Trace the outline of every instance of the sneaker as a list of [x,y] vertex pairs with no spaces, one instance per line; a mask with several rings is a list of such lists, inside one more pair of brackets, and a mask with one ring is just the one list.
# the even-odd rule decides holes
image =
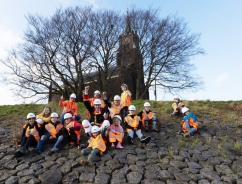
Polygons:
[[128,141],[129,144],[134,144],[134,143],[133,139],[129,136],[127,137]]
[[151,137],[148,137],[142,136],[140,140],[142,144],[143,143],[148,143],[151,139]]
[[186,137],[190,136],[190,133],[187,133],[183,134],[184,137]]
[[114,147],[115,149],[115,146],[113,142],[111,145],[112,150]]
[[51,152],[56,152],[60,150],[57,148],[53,148],[52,147]]
[[81,159],[80,164],[84,166],[87,165],[88,165],[89,162],[85,161],[86,160],[82,160]]
[[88,161],[88,165],[87,163],[88,167],[92,168],[90,167],[93,167],[93,163],[89,162]]

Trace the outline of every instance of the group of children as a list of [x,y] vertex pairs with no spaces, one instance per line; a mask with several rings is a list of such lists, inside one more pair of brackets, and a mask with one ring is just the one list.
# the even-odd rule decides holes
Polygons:
[[[78,107],[75,101],[77,95],[73,94],[70,95],[70,100],[63,101],[63,97],[60,98],[59,105],[64,107],[60,123],[58,114],[55,112],[51,113],[51,109],[47,107],[40,115],[35,116],[32,112],[27,115],[27,124],[23,126],[23,130],[21,138],[21,144],[16,152],[17,155],[25,155],[29,146],[37,144],[37,147],[33,149],[33,152],[41,153],[45,142],[53,142],[52,152],[58,151],[58,147],[62,142],[67,142],[71,145],[80,149],[83,155],[88,155],[87,161],[81,159],[81,164],[84,165],[92,166],[96,155],[105,153],[107,143],[110,143],[111,148],[123,149],[122,143],[125,131],[127,132],[127,139],[129,144],[134,144],[134,135],[136,134],[141,143],[148,144],[152,137],[147,137],[143,135],[142,130],[149,131],[149,130],[158,132],[157,125],[157,120],[154,112],[151,111],[149,102],[144,102],[144,109],[140,112],[136,114],[136,107],[131,104],[131,93],[125,83],[121,85],[122,92],[121,96],[115,94],[113,102],[108,101],[106,92],[103,93],[103,97],[102,99],[100,91],[96,90],[93,97],[88,96],[89,86],[86,86],[83,92],[83,98],[84,104],[88,111],[89,120],[85,119],[81,123],[77,122],[82,118],[78,114]],[[173,110],[172,114],[177,115],[181,112],[184,116],[182,124],[186,136],[188,136],[195,132],[198,129],[196,116],[191,113],[185,105],[180,103],[178,98],[174,98],[175,102],[172,106]],[[80,144],[80,142],[82,127],[89,138],[88,142]]]

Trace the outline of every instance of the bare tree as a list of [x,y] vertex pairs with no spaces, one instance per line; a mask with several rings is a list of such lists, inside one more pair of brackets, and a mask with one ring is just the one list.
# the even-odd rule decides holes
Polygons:
[[91,8],[82,8],[77,7],[73,8],[68,8],[65,10],[60,9],[50,18],[43,18],[37,15],[36,16],[28,15],[27,18],[29,26],[25,33],[24,38],[25,42],[19,45],[17,49],[10,52],[7,60],[0,61],[7,66],[11,71],[8,75],[8,82],[19,87],[14,89],[15,93],[20,95],[24,98],[30,98],[37,95],[39,100],[47,97],[51,98],[52,95],[63,95],[67,98],[69,98],[70,93],[75,92],[79,102],[81,99],[81,92],[83,88],[82,65],[83,61],[89,58],[91,54],[90,46],[92,41],[90,36],[88,36],[89,32],[87,23],[91,12]]
[[[136,97],[137,99],[141,98],[146,94],[150,87],[154,85],[154,81],[156,80],[158,86],[165,91],[171,92],[176,92],[184,90],[197,90],[202,84],[201,79],[194,72],[195,67],[189,62],[192,57],[199,54],[203,54],[203,49],[199,45],[199,39],[200,35],[198,34],[191,33],[183,19],[172,16],[161,19],[159,17],[159,10],[150,9],[146,10],[141,10],[133,8],[130,13],[131,26],[138,35],[140,39],[140,49],[142,56],[144,68],[145,84],[145,89],[141,95],[137,92]],[[141,90],[140,82],[137,82],[136,88]],[[141,80],[141,76],[137,76],[138,80],[137,81]]]
[[[50,101],[53,95],[64,95],[66,99],[74,91],[77,95],[77,102],[82,100],[81,94],[85,82],[89,82],[96,83],[102,91],[107,89],[110,84],[110,79],[117,73],[116,60],[116,53],[118,49],[118,39],[122,32],[125,26],[125,16],[113,11],[105,10],[101,10],[93,12],[91,7],[79,8],[81,7],[71,7],[64,10],[59,8],[53,16],[45,18],[38,15],[29,15],[26,17],[28,21],[28,27],[25,32],[24,42],[15,49],[10,52],[7,59],[0,61],[9,68],[11,72],[6,74],[6,82],[17,86],[12,90],[17,94],[24,98],[38,97],[39,100],[49,98]],[[139,38],[139,47],[143,63],[136,66],[135,70],[143,70],[144,72],[135,72],[136,84],[136,99],[144,98],[150,87],[154,86],[154,81],[157,81],[158,86],[166,91],[173,92],[184,90],[196,90],[202,83],[199,77],[194,74],[194,66],[189,62],[192,56],[204,53],[199,46],[199,34],[194,34],[190,32],[184,20],[176,17],[169,16],[162,19],[159,16],[159,10],[150,9],[144,10],[133,8],[129,14],[131,24],[131,28]],[[142,81],[144,75],[146,81]]]
[[90,80],[95,83],[99,86],[101,91],[106,90],[110,84],[110,80],[113,76],[117,74],[116,59],[116,53],[118,49],[118,38],[122,28],[124,24],[124,19],[117,13],[113,11],[103,10],[94,13],[91,17],[91,21],[90,23],[92,32],[94,36],[92,45],[93,55],[90,59],[91,64],[89,65],[92,67],[92,71],[95,71],[96,75],[88,75]]

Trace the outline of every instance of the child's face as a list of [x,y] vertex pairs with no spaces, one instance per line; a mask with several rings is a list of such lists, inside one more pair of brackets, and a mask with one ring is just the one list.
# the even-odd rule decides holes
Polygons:
[[133,110],[129,110],[129,114],[131,115],[135,115],[135,111]]
[[49,108],[45,108],[45,110],[44,114],[48,115],[50,113],[50,109]]
[[35,118],[29,118],[28,121],[31,125],[33,125],[35,121]]
[[120,100],[114,100],[114,104],[117,106],[120,105]]
[[100,111],[101,105],[99,104],[95,104],[94,107],[96,111]]
[[113,120],[113,124],[116,126],[117,126],[121,123],[119,119],[118,118],[114,118]]
[[146,106],[144,107],[146,111],[149,111],[150,109],[150,107],[148,106]]
[[124,92],[126,89],[126,87],[125,86],[121,86],[121,88]]
[[57,117],[52,117],[51,120],[53,123],[56,123],[58,119]]
[[65,123],[69,123],[71,120],[71,118],[67,118],[66,120],[65,118]]
[[93,137],[97,137],[99,134],[99,132],[93,132],[92,135]]
[[177,102],[180,100],[176,98],[175,97],[174,101]]

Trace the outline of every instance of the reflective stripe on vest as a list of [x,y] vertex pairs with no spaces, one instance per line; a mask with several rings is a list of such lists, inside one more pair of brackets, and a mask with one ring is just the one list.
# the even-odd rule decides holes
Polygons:
[[29,125],[28,128],[27,128],[25,136],[28,137],[31,135],[33,135],[35,137],[36,141],[37,143],[40,137],[39,136],[39,134],[35,126],[34,127],[33,129],[30,129]]
[[129,126],[134,127],[132,128],[137,128],[139,124],[140,118],[139,116],[134,116],[134,118],[130,117],[131,116],[127,116],[126,115],[125,120]]
[[112,142],[110,143],[115,142],[117,141],[122,143],[123,137],[124,137],[124,133],[120,132],[119,132],[116,134],[110,131],[109,134],[109,142]]
[[97,148],[98,149],[103,152],[107,149],[106,148],[105,142],[102,137],[100,133],[96,138],[91,137],[88,141],[89,145],[87,146],[90,147],[93,149]]
[[55,128],[54,125],[51,124],[51,123],[47,123],[49,124],[45,125],[45,129],[52,135],[50,136],[54,136],[58,133],[57,132]]

